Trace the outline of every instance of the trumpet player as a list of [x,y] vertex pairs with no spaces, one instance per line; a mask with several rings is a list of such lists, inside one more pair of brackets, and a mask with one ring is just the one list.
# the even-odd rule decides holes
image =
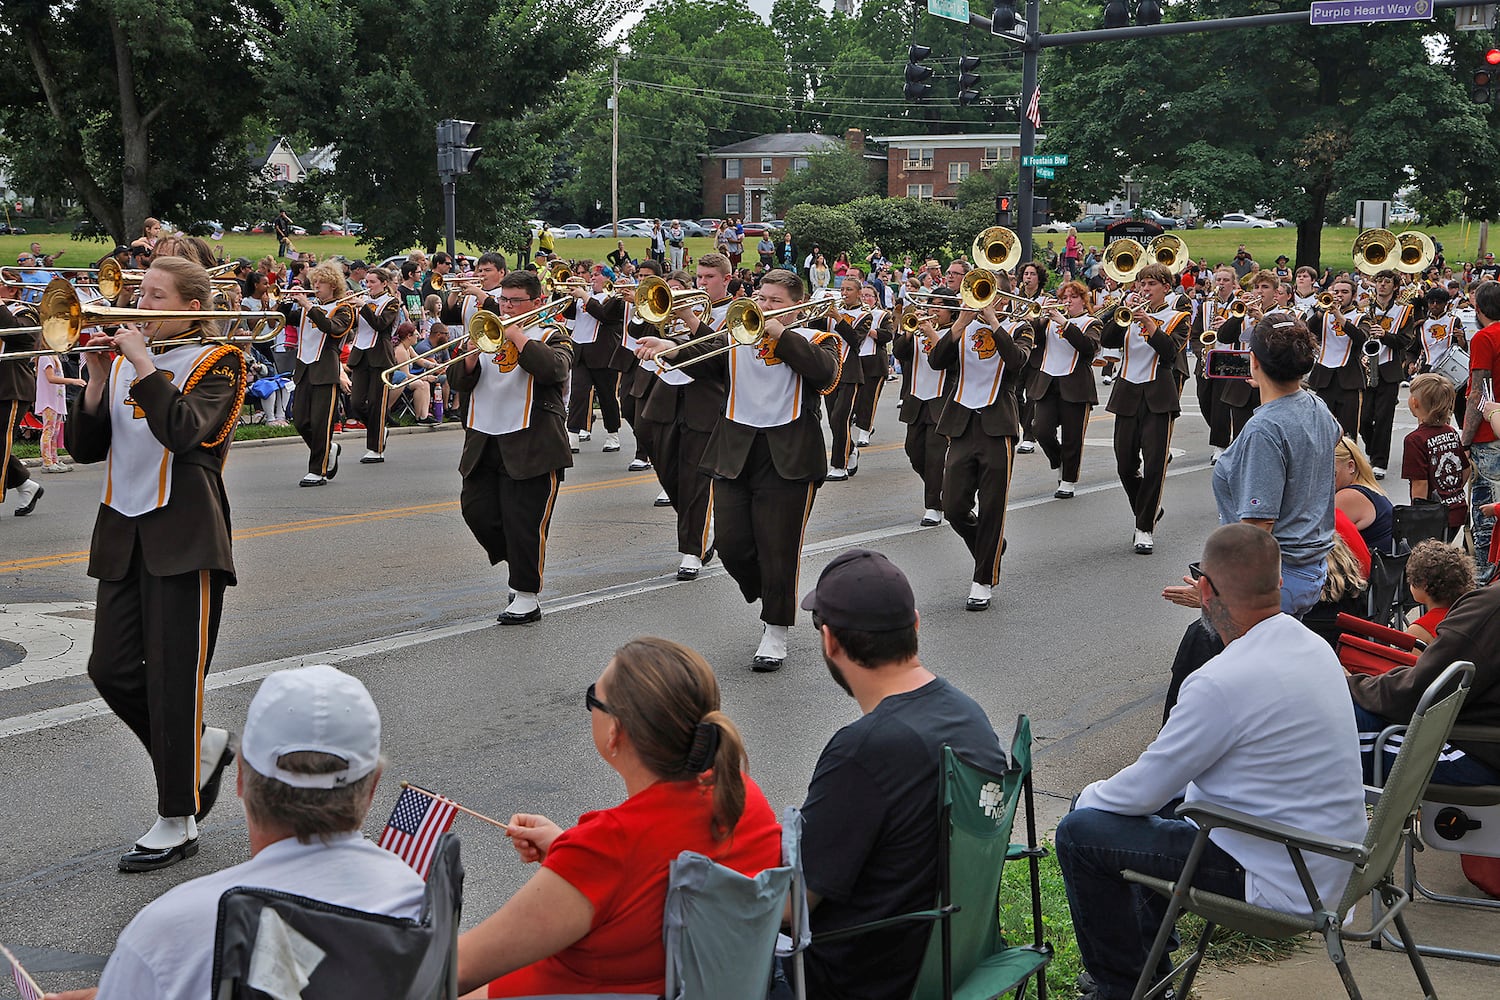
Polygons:
[[1169,269],[1154,262],[1139,269],[1134,293],[1127,301],[1134,315],[1129,325],[1121,326],[1112,317],[1104,322],[1100,335],[1101,347],[1121,349],[1121,366],[1105,409],[1115,415],[1114,446],[1118,476],[1130,502],[1135,524],[1133,547],[1136,554],[1147,555],[1154,553],[1154,528],[1163,513],[1161,503],[1173,425],[1180,412],[1180,393],[1188,373],[1185,348],[1190,323],[1188,314],[1165,301],[1173,280]]
[[[966,610],[980,611],[990,608],[993,589],[998,583],[1004,546],[1004,523],[1016,441],[1021,434],[1018,394],[1035,338],[1030,323],[997,315],[993,303],[980,311],[962,310],[949,332],[931,349],[930,362],[934,368],[948,369],[955,386],[938,420],[937,431],[948,439],[942,490],[943,509],[951,527],[965,543],[975,562]],[[1008,291],[1006,276],[1001,271],[997,283],[1001,291]]]
[[308,471],[298,483],[303,487],[318,487],[337,476],[341,446],[332,441],[333,419],[343,370],[340,356],[343,342],[354,326],[356,312],[352,302],[338,302],[346,287],[342,271],[330,262],[312,268],[307,278],[315,296],[298,287],[289,294],[301,310],[296,360],[293,373],[294,390],[292,412],[292,422],[309,448]]
[[399,315],[399,305],[393,293],[390,272],[382,268],[366,269],[363,283],[367,294],[357,313],[348,363],[351,385],[351,406],[366,428],[367,450],[360,460],[362,464],[378,464],[384,461],[386,406],[386,388],[380,374],[395,363],[392,337]]
[[901,364],[902,380],[899,419],[907,425],[904,448],[910,464],[923,482],[924,511],[920,523],[924,528],[939,525],[943,519],[942,487],[948,440],[937,429],[938,420],[952,393],[953,381],[948,374],[950,367],[933,367],[930,354],[937,341],[946,335],[959,316],[958,298],[941,294],[926,301],[930,312],[924,313],[911,305],[901,333],[894,340],[893,353]]
[[[226,730],[202,726],[203,687],[219,627],[224,590],[235,582],[228,502],[221,474],[247,385],[244,357],[235,347],[201,342],[206,331],[199,320],[181,319],[119,326],[113,335],[96,335],[94,341],[119,352],[112,362],[105,353],[87,352],[88,385],[65,430],[68,450],[77,463],[107,462],[87,571],[98,581],[95,631],[87,672],[103,699],[146,747],[154,767],[157,821],[118,862],[122,871],[147,871],[166,867],[197,853],[198,824],[214,803],[224,768],[233,757]],[[141,281],[139,308],[161,311],[205,310],[211,301],[210,277],[200,265],[182,258],[157,257]]]
[[619,432],[621,421],[618,393],[619,372],[627,366],[623,356],[624,298],[608,294],[607,285],[615,278],[612,270],[599,265],[590,267],[587,279],[568,284],[565,291],[572,299],[561,315],[571,323],[571,337],[575,346],[575,367],[572,375],[567,420],[570,446],[576,450],[580,433],[589,430],[596,398],[602,417],[606,434],[603,453],[620,452]]
[[855,433],[854,448],[870,445],[878,402],[886,381],[890,346],[894,338],[894,317],[892,312],[882,306],[874,286],[866,283],[861,291],[861,302],[871,321],[865,336],[858,348],[859,363],[864,381],[857,390],[854,403],[853,420]]
[[1210,429],[1210,444],[1213,449],[1211,462],[1215,463],[1230,442],[1229,434],[1219,432],[1215,416],[1221,404],[1223,385],[1221,380],[1207,379],[1205,368],[1207,351],[1219,347],[1217,336],[1219,329],[1232,318],[1231,313],[1242,307],[1236,305],[1239,288],[1233,267],[1221,265],[1212,272],[1211,283],[1212,293],[1203,301],[1192,322],[1191,339],[1196,357],[1195,367],[1196,395],[1200,405],[1200,413]]
[[[493,565],[506,561],[511,599],[497,619],[502,626],[539,622],[542,612],[538,597],[543,584],[546,538],[563,470],[573,464],[566,434],[563,388],[573,363],[573,345],[563,329],[535,317],[503,326],[501,349],[492,354],[471,353],[456,363],[450,381],[455,390],[469,394],[459,469],[462,480],[460,507],[465,522]],[[540,281],[532,271],[515,271],[500,281],[498,303],[500,317],[511,319],[538,312],[545,303]]]
[[[862,366],[857,360],[841,366],[838,386],[824,400],[827,410],[831,436],[830,461],[826,479],[833,482],[847,481],[858,470],[858,451],[851,434],[855,401],[865,379]],[[844,277],[840,285],[840,302],[837,312],[833,314],[835,330],[846,340],[851,351],[858,352],[872,330],[872,315],[864,306],[861,295],[864,285],[856,275]]]
[[1366,379],[1362,363],[1366,331],[1354,318],[1354,279],[1347,275],[1342,275],[1331,282],[1325,306],[1315,302],[1309,325],[1319,338],[1319,349],[1307,384],[1324,402],[1347,436],[1354,439],[1358,432]]
[[1029,369],[1027,394],[1035,402],[1034,432],[1053,469],[1059,472],[1059,483],[1053,497],[1061,499],[1073,498],[1079,478],[1086,430],[1091,409],[1099,401],[1091,367],[1100,345],[1101,321],[1088,312],[1088,289],[1081,281],[1068,281],[1059,290],[1059,301],[1050,303],[1039,348],[1032,353],[1041,359]]
[[[792,321],[790,310],[805,303],[803,279],[788,270],[767,271],[753,297],[757,308],[771,313],[786,309],[787,321],[765,315],[761,337],[753,343],[740,343],[695,365],[695,377],[715,372],[726,384],[725,406],[708,442],[702,465],[714,478],[714,514],[719,556],[748,603],[760,602],[763,633],[751,665],[756,672],[779,671],[786,657],[788,628],[794,623],[797,604],[796,586],[804,528],[817,490],[827,473],[828,457],[818,412],[818,398],[835,389],[847,346],[838,334]],[[714,351],[723,340],[686,347],[676,355],[679,363]],[[642,351],[653,357],[664,349],[660,345],[643,343]]]
[[[1034,428],[1035,399],[1029,388],[1032,375],[1036,372],[1041,361],[1042,350],[1034,350],[1028,360],[1028,372],[1019,389],[1019,409],[1021,432],[1021,439],[1016,449],[1017,453],[1030,454],[1036,452],[1037,434]],[[1047,267],[1039,261],[1027,261],[1019,265],[1017,272],[1017,281],[1020,295],[1031,301],[1041,303],[1045,297],[1044,293],[1048,279]],[[1037,329],[1038,348],[1041,347],[1041,331]]]
[[[33,351],[38,340],[34,331],[19,319],[4,302],[0,302],[0,418],[5,421],[0,431],[0,447],[3,451],[3,474],[0,478],[0,502],[8,491],[14,491],[18,498],[15,516],[27,516],[33,513],[45,489],[31,475],[19,459],[12,455],[13,435],[22,413],[30,409],[36,398],[37,371],[34,362],[27,360],[6,360],[5,352]],[[8,286],[6,291],[13,291],[16,286]]]
[[1383,269],[1376,274],[1368,311],[1362,321],[1368,338],[1380,342],[1378,354],[1370,346],[1365,349],[1372,356],[1367,362],[1372,369],[1361,412],[1360,435],[1376,479],[1383,479],[1388,465],[1393,424],[1401,383],[1406,377],[1407,354],[1411,349],[1415,331],[1420,317],[1418,307],[1396,294],[1401,276],[1393,269]]

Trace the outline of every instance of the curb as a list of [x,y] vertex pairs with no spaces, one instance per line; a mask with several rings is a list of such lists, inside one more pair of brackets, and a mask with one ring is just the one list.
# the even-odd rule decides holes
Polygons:
[[[463,429],[458,421],[446,421],[442,424],[434,425],[390,427],[386,430],[389,437]],[[236,449],[304,443],[297,433],[280,437],[266,438],[234,442],[231,448]],[[335,440],[348,436],[363,436],[364,431],[361,427],[338,432],[334,436]],[[22,465],[29,469],[41,468],[41,458],[32,458],[20,459]]]

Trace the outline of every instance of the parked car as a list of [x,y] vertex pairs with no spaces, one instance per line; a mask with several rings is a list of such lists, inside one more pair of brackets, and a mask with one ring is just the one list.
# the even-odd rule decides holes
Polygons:
[[763,222],[747,222],[743,224],[744,236],[758,238],[763,235],[774,232],[774,228]]
[[1157,212],[1153,210],[1145,209],[1141,213],[1144,220],[1153,222],[1167,230],[1185,228],[1184,220]]
[[1228,213],[1218,220],[1211,220],[1205,224],[1205,228],[1276,228],[1276,224],[1270,220],[1241,213]]
[[1278,217],[1272,220],[1277,228],[1296,228],[1296,223],[1287,219]]
[[1090,214],[1082,217],[1073,224],[1078,232],[1102,232],[1115,222],[1123,221],[1123,217],[1105,214]]
[[28,232],[25,228],[12,224],[0,223],[0,235],[24,235]]
[[712,235],[712,230],[707,229],[694,220],[679,220],[681,228],[686,236],[691,237],[707,237]]
[[345,224],[344,228],[346,235],[356,236],[361,235],[365,232],[365,228],[364,224],[358,222],[350,221]]
[[[651,220],[638,219],[619,219],[619,237],[649,237],[653,234]],[[613,238],[615,230],[613,223],[606,223],[590,231],[589,235],[596,238]]]
[[320,235],[328,236],[331,235],[341,236],[345,234],[343,227],[338,223],[326,221],[321,224],[320,231]]
[[1394,223],[1412,224],[1420,221],[1420,214],[1406,205],[1396,202],[1392,207],[1390,221]]
[[1065,233],[1075,224],[1056,220],[1051,220],[1034,227],[1034,232],[1061,234]]
[[587,228],[577,223],[572,223],[557,227],[552,227],[555,238],[580,238],[587,237],[591,231]]

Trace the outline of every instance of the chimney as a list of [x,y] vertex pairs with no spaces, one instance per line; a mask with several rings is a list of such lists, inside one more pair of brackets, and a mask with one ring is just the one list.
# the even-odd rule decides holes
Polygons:
[[852,153],[857,156],[863,156],[865,151],[864,133],[860,128],[852,127],[845,132],[845,140],[846,144]]

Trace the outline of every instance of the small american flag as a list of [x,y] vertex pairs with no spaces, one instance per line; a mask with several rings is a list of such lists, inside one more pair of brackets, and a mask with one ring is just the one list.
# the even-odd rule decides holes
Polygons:
[[13,979],[15,985],[21,1000],[41,1000],[43,994],[40,988],[9,950],[0,944],[0,950],[10,965]]
[[1035,128],[1039,129],[1043,126],[1039,108],[1040,89],[1039,84],[1034,90],[1029,102],[1025,115]]
[[457,805],[445,798],[410,785],[403,788],[379,841],[379,846],[391,851],[408,863],[425,880],[428,876],[436,844],[440,836],[451,828],[457,813]]

